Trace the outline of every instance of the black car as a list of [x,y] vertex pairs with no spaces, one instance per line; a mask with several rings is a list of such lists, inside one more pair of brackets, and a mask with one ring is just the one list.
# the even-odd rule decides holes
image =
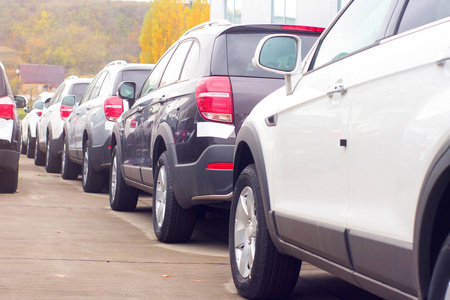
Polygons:
[[19,116],[16,109],[25,107],[26,103],[26,99],[21,96],[14,97],[7,78],[3,64],[0,62],[0,192],[5,193],[13,193],[16,191],[18,184],[18,174],[21,140],[21,125]]
[[111,143],[112,157],[110,176],[110,204],[113,210],[126,211],[135,210],[140,189],[153,194],[154,230],[158,239],[164,242],[180,242],[189,240],[193,230],[196,217],[197,204],[229,205],[232,195],[233,154],[236,135],[244,120],[255,105],[267,95],[284,85],[284,77],[253,67],[252,58],[259,40],[268,34],[287,33],[301,36],[303,42],[302,51],[305,55],[323,30],[322,28],[287,25],[235,25],[209,22],[191,29],[166,51],[144,84],[139,96],[133,82],[123,82],[119,89],[120,97],[135,102],[132,108],[121,116],[114,126]]

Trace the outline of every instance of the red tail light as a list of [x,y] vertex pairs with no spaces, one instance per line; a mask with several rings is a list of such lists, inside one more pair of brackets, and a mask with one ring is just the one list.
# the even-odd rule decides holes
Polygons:
[[61,105],[60,108],[60,116],[62,120],[66,120],[70,115],[73,111],[73,107],[64,105]]
[[233,123],[233,108],[232,93],[230,79],[226,77],[213,76],[215,77],[205,77],[199,80],[196,87],[196,99],[198,108],[203,117],[209,120],[228,123]]
[[36,111],[37,116],[39,116],[39,118],[42,114],[42,111],[38,111],[37,113]]
[[292,25],[281,25],[281,29],[284,30],[304,31],[322,33],[325,29],[326,28],[308,26]]
[[12,104],[9,98],[10,97],[4,97],[0,98],[0,118],[9,119],[15,119],[15,108],[14,104]]
[[116,96],[114,96],[105,100],[104,105],[104,110],[105,116],[107,120],[115,122],[120,116],[123,112],[123,100]]
[[206,169],[221,170],[232,170],[233,168],[233,163],[210,163],[206,168]]

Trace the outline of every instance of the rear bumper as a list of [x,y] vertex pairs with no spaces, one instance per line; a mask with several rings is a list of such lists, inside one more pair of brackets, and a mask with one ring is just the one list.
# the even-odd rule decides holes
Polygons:
[[0,171],[14,171],[18,169],[20,154],[19,152],[14,150],[0,149]]
[[194,205],[200,204],[217,203],[227,201],[231,201],[232,191],[232,180],[233,170],[217,170],[205,169],[211,163],[221,162],[232,163],[233,161],[234,145],[212,145],[206,149],[195,163],[189,164],[180,164],[174,166],[174,190],[175,196],[179,204],[184,208],[188,208]]

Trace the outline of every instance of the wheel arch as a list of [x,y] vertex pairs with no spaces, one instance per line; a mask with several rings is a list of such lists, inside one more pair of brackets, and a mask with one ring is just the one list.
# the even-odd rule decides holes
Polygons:
[[450,228],[450,218],[447,217],[450,210],[450,141],[448,141],[441,151],[438,152],[428,172],[421,190],[416,212],[413,247],[415,262],[416,274],[418,274],[418,279],[419,297],[423,299],[427,298],[433,270],[439,251],[449,232]]
[[164,151],[168,151],[168,155],[169,161],[172,165],[172,167],[177,163],[176,152],[173,148],[174,148],[174,142],[172,132],[169,125],[167,123],[163,123],[156,127],[151,129],[156,131],[150,143],[150,157],[152,160],[152,169],[154,174],[156,171],[156,165],[159,157]]

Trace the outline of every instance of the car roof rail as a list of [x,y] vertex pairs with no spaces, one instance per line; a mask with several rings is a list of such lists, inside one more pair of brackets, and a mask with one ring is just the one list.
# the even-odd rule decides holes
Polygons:
[[193,28],[190,29],[183,34],[182,37],[187,35],[192,32],[195,31],[202,29],[206,27],[218,26],[233,25],[228,20],[224,19],[219,19],[221,20],[215,20],[206,22],[193,27]]
[[107,64],[105,68],[115,65],[127,65],[127,62],[124,60],[115,60],[117,61],[113,61]]
[[72,75],[67,78],[65,79],[68,80],[77,79],[79,78],[75,75]]

